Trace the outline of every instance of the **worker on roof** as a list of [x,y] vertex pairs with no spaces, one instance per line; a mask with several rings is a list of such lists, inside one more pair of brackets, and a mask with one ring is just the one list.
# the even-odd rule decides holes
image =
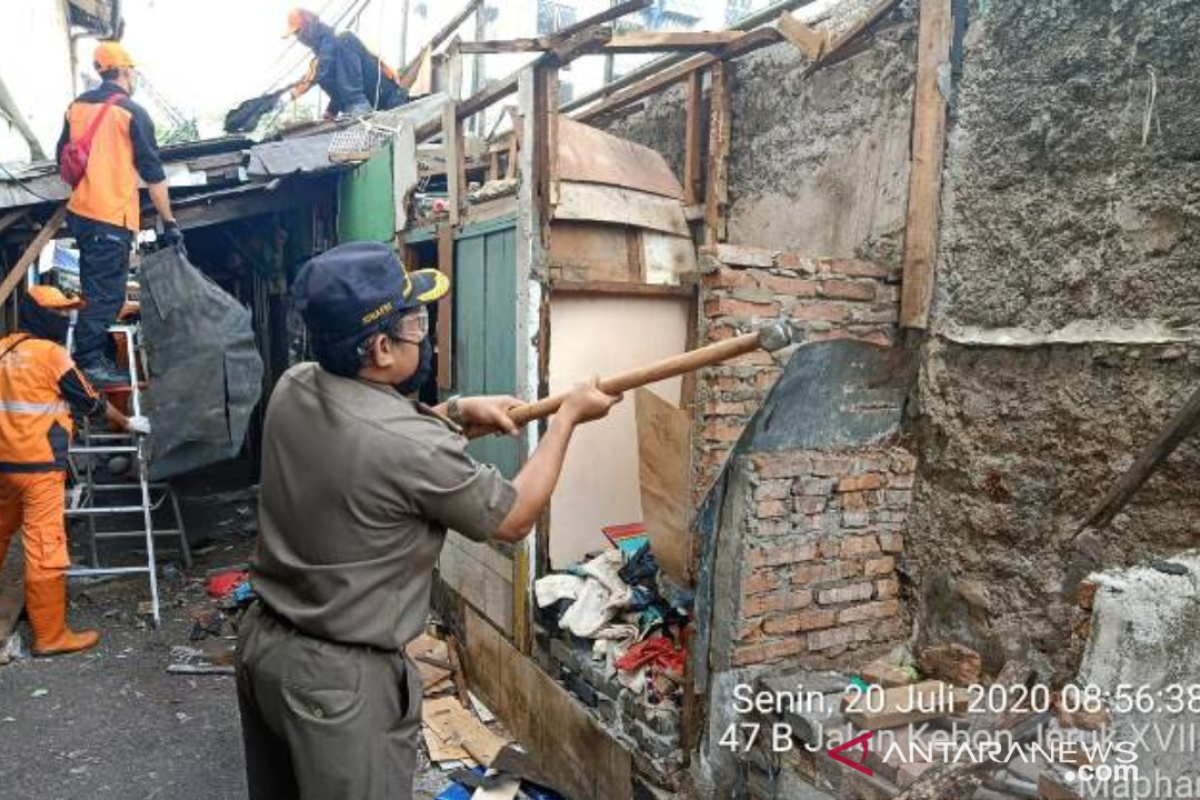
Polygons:
[[107,419],[119,427],[139,433],[149,433],[149,424],[143,417],[127,418],[98,395],[76,367],[64,346],[71,312],[83,304],[52,287],[34,286],[19,304],[19,331],[0,339],[0,568],[15,532],[21,528],[24,551],[26,609],[33,632],[33,654],[50,655],[84,650],[95,645],[99,637],[95,631],[73,632],[66,627],[66,570],[69,565],[64,518],[64,496],[68,446],[73,430],[72,412],[95,419]]
[[306,263],[294,283],[294,296],[313,338],[317,363],[301,363],[284,374],[271,397],[263,433],[259,536],[249,570],[258,598],[239,628],[237,679],[251,800],[408,800],[411,796],[421,712],[422,680],[403,649],[426,629],[435,564],[449,528],[476,541],[521,541],[549,503],[575,426],[605,416],[617,399],[585,384],[570,393],[539,445],[513,481],[467,454],[467,438],[517,430],[506,412],[519,402],[510,397],[453,398],[433,409],[408,398],[431,377],[433,360],[427,306],[447,294],[450,280],[434,269],[407,273],[389,246],[379,243],[351,243],[334,248]]
[[292,90],[292,99],[298,99],[316,84],[331,98],[324,115],[331,120],[339,115],[362,117],[376,110],[391,110],[407,102],[409,93],[400,85],[397,73],[379,57],[372,53],[353,32],[346,31],[339,33],[321,21],[315,13],[301,9],[293,9],[288,16],[286,36],[294,36],[316,54],[307,75]]
[[128,383],[127,374],[115,367],[109,355],[108,331],[125,301],[131,250],[141,226],[139,190],[139,178],[147,184],[151,201],[164,227],[164,242],[182,247],[183,237],[171,208],[164,171],[158,152],[153,122],[147,112],[131,99],[136,83],[135,62],[118,42],[103,42],[94,51],[94,66],[104,83],[80,95],[68,108],[56,151],[61,165],[66,147],[92,136],[83,177],[73,189],[68,206],[68,225],[79,247],[81,288],[88,305],[80,312],[75,339],[75,360],[96,386]]

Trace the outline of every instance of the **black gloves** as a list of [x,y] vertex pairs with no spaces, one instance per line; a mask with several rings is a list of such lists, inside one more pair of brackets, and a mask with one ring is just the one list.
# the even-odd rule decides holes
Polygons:
[[165,224],[163,233],[161,239],[164,245],[176,248],[186,258],[187,253],[182,230],[176,221],[173,220]]

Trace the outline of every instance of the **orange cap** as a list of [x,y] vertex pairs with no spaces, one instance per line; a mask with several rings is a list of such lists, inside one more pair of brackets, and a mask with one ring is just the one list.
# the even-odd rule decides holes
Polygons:
[[133,68],[137,66],[129,54],[120,43],[113,41],[106,41],[98,45],[95,51],[93,60],[95,68],[99,72],[123,68]]
[[299,8],[294,8],[288,13],[287,20],[287,29],[282,38],[287,38],[295,35],[301,31],[310,21],[316,18],[312,12]]
[[68,310],[82,308],[86,304],[81,297],[69,297],[56,287],[41,285],[36,285],[29,288],[28,293],[31,299],[39,306],[47,309]]

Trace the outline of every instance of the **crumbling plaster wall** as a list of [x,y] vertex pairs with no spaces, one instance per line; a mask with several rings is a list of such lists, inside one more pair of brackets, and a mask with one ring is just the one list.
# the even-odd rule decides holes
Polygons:
[[[905,221],[915,48],[914,2],[908,0],[878,25],[869,47],[806,77],[807,62],[791,43],[782,42],[732,61],[732,144],[728,167],[728,239],[729,243],[794,251],[812,257],[869,257],[884,263],[898,263]],[[642,110],[604,125],[611,132],[661,151],[678,176],[683,176],[685,129],[685,95],[680,86],[652,98]]]
[[[1200,65],[1194,57],[1200,18],[1189,0],[1013,3],[971,2],[961,82],[956,85],[946,163],[934,334],[924,348],[914,421],[922,464],[907,540],[909,577],[919,597],[922,639],[960,641],[979,649],[994,670],[1008,657],[1025,656],[1063,678],[1073,675],[1085,642],[1082,612],[1059,592],[1072,537],[1085,513],[1200,382],[1200,349],[1194,339],[1200,303]],[[1188,442],[1136,497],[1131,507],[1104,531],[1104,566],[1126,565],[1195,545],[1200,514],[1200,445]],[[1065,329],[1072,344],[1035,344],[1039,338]],[[1026,348],[1002,345],[1016,337],[1034,343]]]

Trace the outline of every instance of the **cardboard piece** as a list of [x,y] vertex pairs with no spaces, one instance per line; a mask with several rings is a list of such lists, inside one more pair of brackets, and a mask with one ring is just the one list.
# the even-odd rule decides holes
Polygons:
[[640,388],[635,391],[635,414],[638,440],[640,491],[643,517],[655,557],[661,569],[675,581],[685,585],[691,585],[691,539],[689,530],[690,486],[690,419],[688,413],[667,402],[648,389]]
[[452,747],[457,746],[466,751],[470,757],[484,765],[489,765],[507,742],[482,725],[474,715],[462,707],[457,698],[447,697],[428,699],[423,703],[423,723],[444,743]]

